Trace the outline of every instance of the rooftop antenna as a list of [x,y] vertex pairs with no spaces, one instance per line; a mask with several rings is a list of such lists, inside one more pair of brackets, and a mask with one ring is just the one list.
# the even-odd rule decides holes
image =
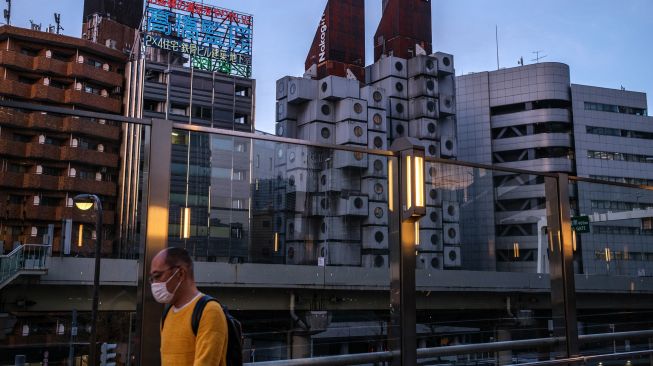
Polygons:
[[11,1],[13,0],[6,0],[7,4],[7,9],[4,10],[4,17],[7,25],[10,25],[11,7]]
[[523,57],[524,56],[520,57],[521,58],[517,61],[518,65],[523,66],[524,66],[524,62]]
[[530,60],[538,63],[539,63],[540,60],[546,57],[547,57],[547,55],[541,56],[540,55],[541,52],[544,52],[541,50],[537,50],[539,51],[532,51],[532,53],[534,53],[536,55],[534,59]]
[[31,19],[29,20],[31,25],[31,30],[40,31],[41,31],[42,25],[41,23],[38,24],[34,22]]
[[499,57],[499,50],[498,31],[498,25],[495,25],[495,31],[496,49],[497,66],[497,70],[501,69],[500,68]]
[[61,14],[59,13],[54,13],[54,17],[56,25],[56,33],[60,35],[60,31],[64,30],[64,28],[60,26],[61,16]]

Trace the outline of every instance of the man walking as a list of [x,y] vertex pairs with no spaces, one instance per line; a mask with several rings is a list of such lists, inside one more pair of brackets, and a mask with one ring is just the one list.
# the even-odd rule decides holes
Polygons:
[[217,302],[213,301],[208,302],[202,313],[196,335],[194,334],[191,324],[191,317],[196,304],[203,295],[196,287],[193,270],[193,263],[186,249],[170,247],[161,251],[152,259],[150,274],[150,281],[153,295],[155,300],[160,303],[167,304],[171,307],[165,316],[161,330],[161,366],[183,366],[226,365],[227,343],[228,328],[223,310]]

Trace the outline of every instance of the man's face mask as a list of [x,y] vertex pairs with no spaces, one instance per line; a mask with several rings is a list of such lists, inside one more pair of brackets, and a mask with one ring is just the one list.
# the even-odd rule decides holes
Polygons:
[[172,300],[176,292],[181,284],[181,280],[172,292],[168,291],[167,287],[167,283],[172,279],[173,279],[180,269],[178,268],[170,277],[167,281],[163,282],[152,282],[151,287],[152,294],[155,300],[159,303],[165,304],[169,304]]

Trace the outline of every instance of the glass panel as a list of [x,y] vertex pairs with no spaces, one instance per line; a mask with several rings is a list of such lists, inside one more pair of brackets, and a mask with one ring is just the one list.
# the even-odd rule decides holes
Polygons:
[[196,278],[202,290],[217,297],[244,323],[246,361],[260,361],[366,352],[386,349],[386,331],[389,318],[388,207],[387,157],[368,154],[198,132],[173,130],[169,234],[168,245],[186,247],[197,262]]
[[[587,294],[597,288],[607,291],[615,291],[607,298],[604,293],[598,296],[597,302],[611,304],[603,308],[585,306],[579,309],[579,331],[583,334],[610,333],[651,329],[650,307],[642,307],[642,300],[651,294],[650,280],[653,270],[653,189],[631,188],[614,185],[608,182],[604,184],[585,182],[575,183],[576,196],[571,198],[577,225],[574,233],[577,256],[576,260],[578,276],[576,286],[578,292]],[[624,339],[587,343],[582,350],[582,354],[594,354],[633,351],[651,348],[648,338],[631,337]],[[584,217],[589,225],[583,225]]]
[[[0,364],[86,364],[89,358],[91,334],[96,331],[98,359],[101,344],[108,343],[122,365],[133,353],[132,341],[135,324],[136,290],[139,246],[138,225],[140,218],[137,211],[140,185],[134,185],[131,210],[132,235],[124,236],[125,229],[118,222],[127,215],[121,210],[124,197],[118,188],[128,170],[134,183],[142,182],[142,172],[126,166],[120,158],[122,139],[121,132],[133,127],[103,118],[81,117],[0,107],[0,265]],[[92,321],[96,248],[101,254],[99,301],[96,327]],[[101,203],[102,211],[91,203],[88,212],[75,207],[75,197],[80,194],[95,194]],[[21,133],[25,138],[19,141],[11,137]],[[102,218],[102,228],[97,228],[98,218]],[[144,135],[138,134],[138,147]]]
[[[554,332],[554,318],[551,306],[551,287],[548,272],[546,222],[547,216],[544,177],[469,167],[439,162],[427,157],[425,169],[426,215],[419,222],[419,243],[416,247],[417,323],[418,348],[444,347],[456,345],[501,342],[550,337]],[[508,345],[508,350],[496,352],[475,352],[451,356],[430,357],[419,361],[439,364],[470,363],[507,364],[546,360],[564,355],[558,349],[547,347],[534,347],[523,349],[512,349]]]

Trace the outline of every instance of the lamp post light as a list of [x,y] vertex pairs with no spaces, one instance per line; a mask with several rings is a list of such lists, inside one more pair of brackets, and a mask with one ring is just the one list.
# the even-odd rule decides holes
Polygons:
[[99,287],[100,271],[102,236],[103,214],[101,201],[98,196],[91,194],[80,194],[73,198],[76,207],[83,211],[87,211],[95,205],[96,213],[96,233],[95,256],[93,292],[92,307],[90,345],[89,356],[90,366],[97,366],[96,348],[97,338],[97,318],[99,298]]

